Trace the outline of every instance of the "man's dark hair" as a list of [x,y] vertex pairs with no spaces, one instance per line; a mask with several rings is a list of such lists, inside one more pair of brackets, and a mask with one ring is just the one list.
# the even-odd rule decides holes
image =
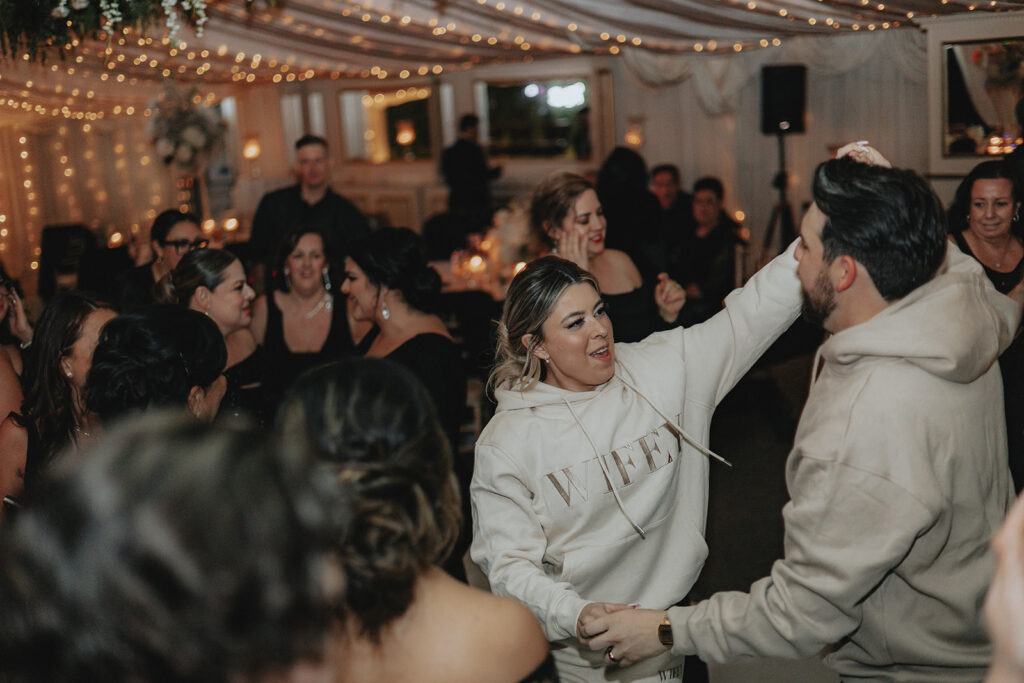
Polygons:
[[848,255],[865,266],[879,294],[887,301],[899,299],[932,278],[943,261],[946,248],[946,224],[939,200],[925,180],[913,171],[864,164],[847,157],[821,163],[815,171],[812,186],[813,199],[827,218],[821,234],[825,261],[830,262],[840,255]]
[[678,168],[676,165],[667,163],[655,166],[651,171],[650,176],[653,178],[660,173],[669,173],[672,177],[673,180],[678,186],[681,182],[680,173]]
[[327,141],[322,137],[310,134],[305,134],[295,142],[295,147],[296,151],[304,147],[312,145],[320,145],[327,149],[328,145]]
[[722,183],[717,177],[705,176],[695,181],[693,188],[693,193],[695,194],[700,191],[705,190],[709,190],[716,196],[719,201],[722,201],[724,197],[724,187]]
[[479,125],[479,117],[474,114],[464,114],[459,121],[459,132],[465,132]]

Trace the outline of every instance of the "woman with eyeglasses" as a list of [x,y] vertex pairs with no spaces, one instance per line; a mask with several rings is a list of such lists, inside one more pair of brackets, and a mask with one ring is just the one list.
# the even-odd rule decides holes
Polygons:
[[185,254],[195,249],[205,248],[208,243],[200,229],[198,218],[192,214],[173,209],[168,209],[157,216],[150,230],[150,236],[153,259],[149,262],[128,271],[119,278],[116,290],[119,295],[119,303],[122,311],[128,311],[141,306],[155,303],[154,292],[154,285],[175,268]]

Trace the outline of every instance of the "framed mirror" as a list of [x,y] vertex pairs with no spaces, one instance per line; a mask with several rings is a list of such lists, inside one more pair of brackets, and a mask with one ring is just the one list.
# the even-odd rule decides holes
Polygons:
[[943,155],[947,157],[1003,156],[1024,142],[1023,133],[1015,114],[1015,108],[1024,95],[1024,36],[975,41],[944,42],[942,46],[944,70]]

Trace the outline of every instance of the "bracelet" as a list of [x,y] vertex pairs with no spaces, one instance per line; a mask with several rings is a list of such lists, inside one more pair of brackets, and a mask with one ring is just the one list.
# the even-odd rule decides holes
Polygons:
[[25,350],[29,348],[32,344],[32,340],[31,338],[27,341],[19,343],[19,347],[21,350]]

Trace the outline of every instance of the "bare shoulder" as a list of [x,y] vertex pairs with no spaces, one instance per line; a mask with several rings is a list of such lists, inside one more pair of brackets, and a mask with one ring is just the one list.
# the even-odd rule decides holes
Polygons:
[[614,249],[607,249],[592,260],[591,269],[601,284],[601,291],[606,294],[617,294],[631,291],[642,284],[642,278],[636,266],[630,256],[622,251]]
[[466,650],[473,653],[471,657],[473,668],[479,668],[482,680],[517,682],[525,678],[541,665],[547,655],[549,646],[537,619],[525,606],[514,600],[496,596],[481,590],[460,584],[461,594],[457,600],[463,606],[465,619],[459,628],[466,629],[466,637],[474,646]]

